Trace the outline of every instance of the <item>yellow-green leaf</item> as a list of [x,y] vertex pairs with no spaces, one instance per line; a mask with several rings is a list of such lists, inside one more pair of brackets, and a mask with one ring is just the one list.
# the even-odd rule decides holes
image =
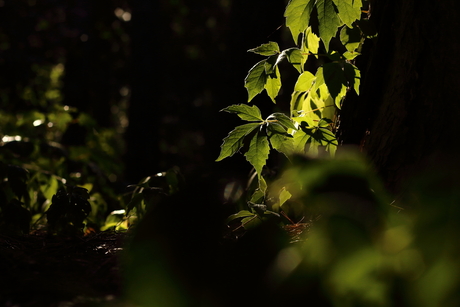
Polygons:
[[296,44],[297,44],[299,34],[303,33],[309,24],[311,13],[314,6],[315,0],[290,0],[286,8],[284,15],[286,18],[286,26],[289,27],[291,33]]

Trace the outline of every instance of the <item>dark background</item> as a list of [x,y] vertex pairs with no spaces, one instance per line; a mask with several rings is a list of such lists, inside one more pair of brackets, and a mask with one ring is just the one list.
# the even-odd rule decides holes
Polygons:
[[[270,40],[292,44],[283,24],[285,1],[267,2],[260,0],[251,1],[213,0],[194,1],[104,0],[97,1],[83,0],[62,1],[52,0],[0,0],[0,106],[6,112],[17,113],[35,109],[45,113],[50,111],[58,104],[76,107],[78,111],[88,114],[95,120],[97,127],[112,129],[116,132],[117,152],[125,171],[117,177],[127,182],[136,182],[141,178],[178,165],[184,173],[197,173],[218,168],[222,172],[247,174],[250,168],[242,156],[215,163],[223,139],[231,129],[240,123],[237,116],[217,112],[230,104],[246,103],[247,96],[243,81],[249,69],[262,58],[246,51]],[[45,99],[44,89],[51,83],[44,72],[60,63],[65,71],[60,81],[58,99]],[[72,127],[65,137],[55,141],[73,145],[84,145],[85,140],[82,134],[91,132]],[[264,94],[254,100],[267,116],[274,106]],[[33,99],[23,93],[28,91],[33,93]],[[78,120],[79,112],[73,115]]]

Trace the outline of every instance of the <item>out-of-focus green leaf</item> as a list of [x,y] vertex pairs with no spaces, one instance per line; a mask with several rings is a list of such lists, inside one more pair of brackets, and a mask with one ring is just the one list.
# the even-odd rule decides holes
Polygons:
[[233,220],[238,218],[251,217],[255,215],[256,214],[247,210],[241,210],[241,211],[228,217],[226,221],[227,223]]
[[127,205],[126,214],[128,214],[135,208],[139,208],[142,204],[144,200],[144,195],[141,193],[135,193],[129,203]]

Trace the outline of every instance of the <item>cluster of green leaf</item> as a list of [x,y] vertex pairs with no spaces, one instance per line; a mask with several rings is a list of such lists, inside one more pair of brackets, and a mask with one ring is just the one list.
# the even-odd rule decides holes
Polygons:
[[[123,207],[123,202],[111,186],[123,170],[120,162],[121,144],[116,142],[116,133],[114,129],[100,129],[91,117],[67,106],[60,105],[60,79],[62,75],[62,69],[44,69],[42,78],[47,78],[52,86],[46,91],[53,91],[53,97],[44,92],[40,94],[46,103],[35,103],[31,101],[29,108],[13,112],[6,110],[0,112],[0,231],[11,233],[27,233],[33,228],[48,227],[51,232],[69,232],[69,227],[81,232],[85,227],[98,228],[105,226],[108,211]],[[90,193],[78,202],[74,192],[68,192],[72,185]],[[63,205],[70,202],[75,207]]]
[[[279,64],[286,60],[296,69],[299,74],[291,96],[289,114],[274,113],[263,119],[259,107],[242,104],[229,106],[222,111],[236,114],[247,123],[236,127],[223,141],[217,162],[243,150],[247,161],[254,167],[258,177],[258,187],[248,203],[279,208],[283,203],[270,204],[264,171],[270,151],[274,150],[284,154],[288,159],[296,154],[308,154],[315,157],[324,150],[334,157],[338,144],[334,129],[337,116],[347,92],[353,89],[359,96],[360,71],[354,64],[354,60],[360,53],[360,49],[366,38],[374,37],[375,33],[371,29],[366,12],[362,11],[363,4],[361,0],[290,0],[285,11],[286,24],[297,46],[282,51],[276,42],[269,42],[248,51],[266,57],[251,68],[245,80],[245,86],[248,92],[248,103],[264,90],[274,104],[282,86]],[[254,220],[259,214],[251,204],[248,210],[239,213],[231,218],[243,218],[243,224]],[[307,70],[307,60],[311,57],[322,60],[320,65]],[[283,188],[283,195],[278,196],[283,202],[289,199],[289,191]],[[334,37],[337,42],[337,51],[330,47],[330,42]],[[311,24],[312,14],[315,14],[318,26]]]

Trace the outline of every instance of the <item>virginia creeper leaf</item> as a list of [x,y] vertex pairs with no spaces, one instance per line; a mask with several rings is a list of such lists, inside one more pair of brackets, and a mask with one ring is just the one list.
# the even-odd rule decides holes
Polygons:
[[250,217],[255,215],[256,214],[247,210],[241,210],[239,212],[229,216],[226,221],[227,223],[235,219],[239,218]]
[[[341,64],[337,63],[327,63],[323,65],[322,72],[323,78],[328,90],[334,100],[338,96],[341,91],[343,86],[347,87],[346,86],[346,79]],[[318,75],[316,79],[319,79]]]
[[271,144],[274,149],[282,153],[287,157],[292,153],[294,149],[293,144],[293,139],[292,135],[288,134],[283,126],[277,123],[270,123],[267,127],[267,133]]
[[340,32],[340,39],[342,43],[350,53],[354,51],[358,48],[361,43],[362,38],[362,34],[360,29],[356,27],[355,28],[351,28],[344,26]]
[[271,74],[267,76],[265,87],[266,90],[268,95],[274,103],[276,103],[275,99],[277,96],[280,90],[281,86],[281,80],[279,70],[277,66],[275,66],[275,68],[274,73]]
[[257,188],[254,192],[252,196],[251,197],[250,202],[255,203],[263,203],[265,196],[265,192],[258,188]]
[[309,24],[310,16],[314,6],[315,0],[290,0],[286,8],[284,15],[286,18],[286,26],[289,27],[291,33],[295,42],[297,45],[299,33],[300,34],[305,31]]
[[292,120],[286,115],[283,113],[278,113],[278,112],[270,115],[267,119],[268,120],[277,120],[285,129],[289,128],[295,130],[297,129],[294,124]]
[[352,24],[355,20],[360,19],[361,15],[362,0],[333,0],[338,10],[338,14],[340,18],[348,27],[352,28]]
[[290,48],[284,51],[288,60],[300,74],[301,73],[303,72],[303,67],[306,61],[308,56],[303,54],[302,53],[300,49],[296,48]]
[[248,121],[263,121],[260,110],[256,105],[251,106],[244,104],[240,104],[238,105],[232,105],[221,110],[226,112],[233,113],[237,114],[241,119]]
[[272,42],[270,41],[269,43],[263,44],[262,45],[252,49],[248,50],[248,52],[252,52],[258,54],[266,56],[270,56],[281,53],[278,45],[276,42]]
[[235,127],[235,129],[231,131],[227,137],[223,139],[223,143],[221,146],[221,151],[219,156],[215,161],[220,161],[227,157],[230,157],[240,150],[243,145],[244,138],[260,125],[259,123],[249,123]]
[[294,90],[294,91],[298,91],[303,92],[309,91],[312,86],[314,81],[315,81],[315,76],[311,73],[308,71],[306,71],[300,75],[299,76],[295,85]]
[[277,56],[271,56],[267,58],[264,64],[265,71],[266,75],[269,75],[275,73],[275,67],[277,66],[278,62],[279,55],[275,55]]
[[333,0],[316,0],[316,6],[318,14],[319,26],[319,33],[327,52],[329,49],[329,43],[331,39],[335,36],[338,28],[343,24],[337,14],[334,5]]
[[308,27],[306,31],[305,30],[304,43],[304,50],[311,53],[315,55],[316,58],[318,58],[317,52],[318,54],[319,44],[320,38],[314,33],[313,32],[311,27]]
[[278,204],[281,206],[288,200],[292,197],[291,193],[289,191],[284,188],[282,188],[281,192],[280,190],[279,199],[280,203]]
[[345,63],[344,66],[344,71],[345,75],[350,87],[353,87],[356,93],[359,95],[360,79],[361,78],[360,74],[360,70],[355,66],[349,63]]
[[253,137],[250,142],[248,151],[245,154],[246,159],[255,169],[258,175],[259,180],[261,177],[262,170],[265,165],[268,158],[269,153],[270,149],[269,147],[269,143],[266,136],[259,131]]
[[262,60],[256,64],[249,70],[248,74],[245,79],[245,86],[248,92],[248,103],[258,94],[263,91],[267,79],[267,75],[265,70],[265,66],[266,60]]

